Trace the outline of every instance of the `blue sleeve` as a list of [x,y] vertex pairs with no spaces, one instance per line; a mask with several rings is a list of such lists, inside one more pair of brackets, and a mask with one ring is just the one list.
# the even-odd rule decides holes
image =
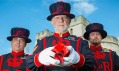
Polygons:
[[115,53],[117,52],[113,52],[114,58],[113,60],[114,62],[115,71],[119,71],[119,56]]
[[[43,71],[42,67],[43,68],[42,66],[37,66],[36,64],[38,63],[35,63],[35,56],[43,50],[43,44],[42,40],[38,40],[37,43],[36,48],[35,46],[33,54],[28,57],[27,61],[27,65],[28,69],[30,69],[32,71],[41,71],[42,70]],[[38,59],[37,58],[37,60],[38,60]]]

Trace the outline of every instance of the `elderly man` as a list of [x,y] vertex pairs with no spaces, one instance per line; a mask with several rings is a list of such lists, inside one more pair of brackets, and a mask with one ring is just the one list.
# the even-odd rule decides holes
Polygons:
[[0,58],[0,71],[29,71],[26,66],[26,56],[29,56],[24,53],[24,49],[26,45],[26,44],[31,42],[31,39],[28,38],[30,33],[28,29],[16,27],[14,28],[12,28],[11,31],[11,36],[7,37],[8,40],[11,41],[12,52],[7,54],[1,55]]
[[28,68],[32,70],[33,71],[80,71],[89,71],[93,70],[95,65],[95,61],[92,56],[91,53],[90,49],[89,49],[87,41],[83,40],[83,39],[70,34],[68,31],[68,28],[70,24],[71,20],[71,19],[75,17],[73,14],[70,14],[70,4],[65,2],[59,1],[61,2],[53,3],[54,4],[50,5],[50,9],[51,15],[47,17],[47,20],[51,21],[55,31],[53,35],[48,37],[43,38],[42,40],[38,40],[37,43],[36,47],[34,48],[35,50],[31,56],[29,57],[27,62]]
[[90,44],[90,49],[94,52],[92,52],[97,60],[98,62],[98,69],[97,67],[98,70],[96,71],[119,71],[119,57],[116,53],[116,52],[113,51],[106,48],[103,48],[101,45],[102,38],[103,39],[107,36],[107,32],[103,29],[103,25],[99,23],[91,23],[93,24],[89,24],[86,28],[86,32],[84,34],[84,38],[88,40],[89,40]]

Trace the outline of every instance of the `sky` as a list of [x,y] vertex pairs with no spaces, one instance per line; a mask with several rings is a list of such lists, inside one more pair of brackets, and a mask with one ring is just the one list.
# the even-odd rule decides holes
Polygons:
[[[9,53],[10,51],[11,53],[11,44],[6,38],[11,35],[10,34],[11,28],[16,27],[21,27],[26,28],[30,30],[30,34],[29,38],[33,41],[29,44],[29,53],[32,53],[32,51],[35,45],[35,39],[36,33],[40,32],[46,29],[51,30],[49,31],[54,31],[53,26],[52,28],[51,22],[46,19],[50,14],[49,9],[49,7],[51,4],[56,2],[60,0],[0,0],[0,55]],[[97,22],[103,24],[104,27],[108,34],[108,35],[113,36],[117,38],[119,38],[119,29],[118,31],[119,25],[119,0],[64,0],[62,1],[67,2],[71,4],[71,13],[73,13],[76,17],[80,15],[82,15],[91,23]]]

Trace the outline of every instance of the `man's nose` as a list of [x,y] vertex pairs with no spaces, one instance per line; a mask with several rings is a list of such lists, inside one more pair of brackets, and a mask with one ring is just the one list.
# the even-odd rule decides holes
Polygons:
[[64,20],[62,16],[60,19],[60,22],[64,22]]
[[17,39],[17,43],[20,43],[20,41],[21,40]]

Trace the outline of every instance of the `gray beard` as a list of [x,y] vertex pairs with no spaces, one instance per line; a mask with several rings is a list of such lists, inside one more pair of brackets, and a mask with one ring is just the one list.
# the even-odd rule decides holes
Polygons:
[[55,32],[59,33],[63,33],[69,31],[67,29],[65,30],[56,30],[55,28]]

